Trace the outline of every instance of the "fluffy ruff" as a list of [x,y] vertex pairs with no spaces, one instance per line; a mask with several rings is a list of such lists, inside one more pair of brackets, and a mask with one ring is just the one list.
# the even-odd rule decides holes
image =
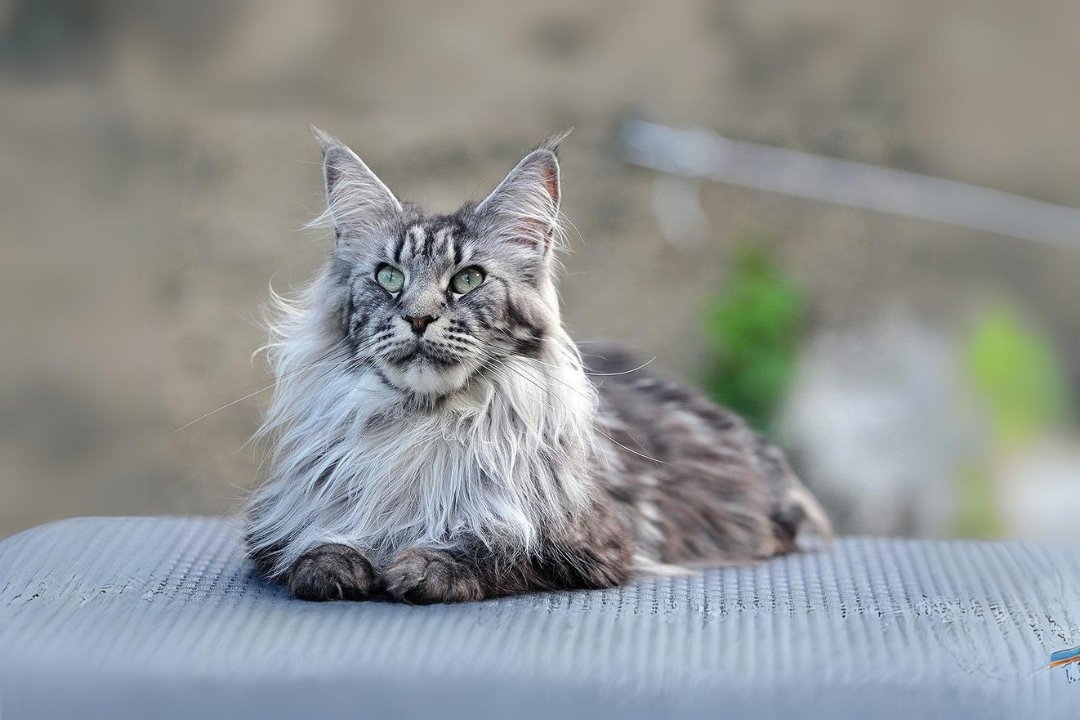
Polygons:
[[384,568],[399,552],[412,547],[451,549],[467,541],[512,556],[535,554],[543,530],[558,529],[570,519],[584,521],[592,500],[586,458],[596,457],[593,427],[597,396],[583,372],[577,350],[565,336],[550,339],[539,358],[509,357],[500,364],[475,373],[459,391],[448,397],[410,396],[387,382],[376,368],[354,362],[347,346],[319,318],[320,283],[316,283],[297,306],[275,295],[279,315],[267,353],[278,385],[258,437],[270,443],[270,480],[252,496],[247,537],[254,556],[261,558],[272,576],[281,576],[303,555],[326,543],[360,548],[376,568]]

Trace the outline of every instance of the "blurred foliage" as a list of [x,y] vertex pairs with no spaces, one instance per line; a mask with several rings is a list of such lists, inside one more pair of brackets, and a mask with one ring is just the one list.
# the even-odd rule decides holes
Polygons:
[[[1013,305],[1000,303],[985,311],[964,346],[964,360],[967,373],[989,419],[993,445],[997,452],[1009,450],[1044,435],[1056,424],[1064,420],[1067,410],[1066,380],[1052,346],[1034,327],[1025,323]],[[963,537],[992,538],[1001,536],[1004,528],[995,504],[994,481],[989,465],[996,459],[991,456],[962,469],[957,476],[957,495],[959,504],[954,530]]]
[[757,429],[769,432],[781,401],[792,377],[805,304],[804,296],[792,279],[780,269],[765,243],[751,238],[736,245],[730,278],[706,317],[706,338],[715,356],[714,369],[704,381],[704,386],[714,399],[742,415]]
[[1005,529],[1004,524],[997,509],[992,477],[979,463],[957,470],[955,488],[958,501],[955,516],[952,520],[954,535],[958,537],[984,539],[991,539],[1003,537]]
[[1030,325],[1025,325],[1012,307],[1000,303],[988,311],[979,322],[965,349],[965,359],[974,387],[988,410],[996,443],[1008,447],[1030,440],[1064,419],[1067,411],[1067,394],[1064,373],[1049,342]]

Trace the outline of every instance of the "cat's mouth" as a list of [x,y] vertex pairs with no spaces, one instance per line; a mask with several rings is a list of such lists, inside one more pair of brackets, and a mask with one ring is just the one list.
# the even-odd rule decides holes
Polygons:
[[465,385],[475,369],[466,359],[446,354],[426,343],[418,343],[413,346],[402,350],[390,357],[383,357],[381,368],[384,379],[398,389],[418,396],[431,397],[443,397],[455,392]]
[[388,359],[391,364],[400,367],[418,364],[428,365],[438,368],[446,368],[461,364],[462,360],[424,342],[419,341],[410,347]]

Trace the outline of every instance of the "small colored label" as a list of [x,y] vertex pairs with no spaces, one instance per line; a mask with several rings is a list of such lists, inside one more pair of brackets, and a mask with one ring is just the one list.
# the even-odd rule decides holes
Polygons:
[[1073,663],[1080,663],[1080,647],[1069,649],[1056,652],[1051,655],[1049,665],[1051,668],[1064,666]]

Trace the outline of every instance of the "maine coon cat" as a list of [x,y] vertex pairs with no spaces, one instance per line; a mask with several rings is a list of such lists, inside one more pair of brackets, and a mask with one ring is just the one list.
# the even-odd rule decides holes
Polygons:
[[708,563],[744,563],[793,550],[804,525],[827,536],[828,520],[777,449],[733,414],[685,388],[646,373],[617,349],[578,349],[561,324],[556,288],[560,193],[557,136],[526,155],[487,198],[448,215],[429,215],[397,198],[348,147],[315,129],[322,150],[327,207],[323,218],[335,237],[329,261],[315,280],[294,300],[280,299],[267,354],[278,382],[260,434],[270,445],[268,481],[249,499],[247,536],[250,555],[266,575],[284,582],[297,597],[313,600],[387,597],[417,603],[467,601],[534,590],[613,587],[639,572],[663,572]]

